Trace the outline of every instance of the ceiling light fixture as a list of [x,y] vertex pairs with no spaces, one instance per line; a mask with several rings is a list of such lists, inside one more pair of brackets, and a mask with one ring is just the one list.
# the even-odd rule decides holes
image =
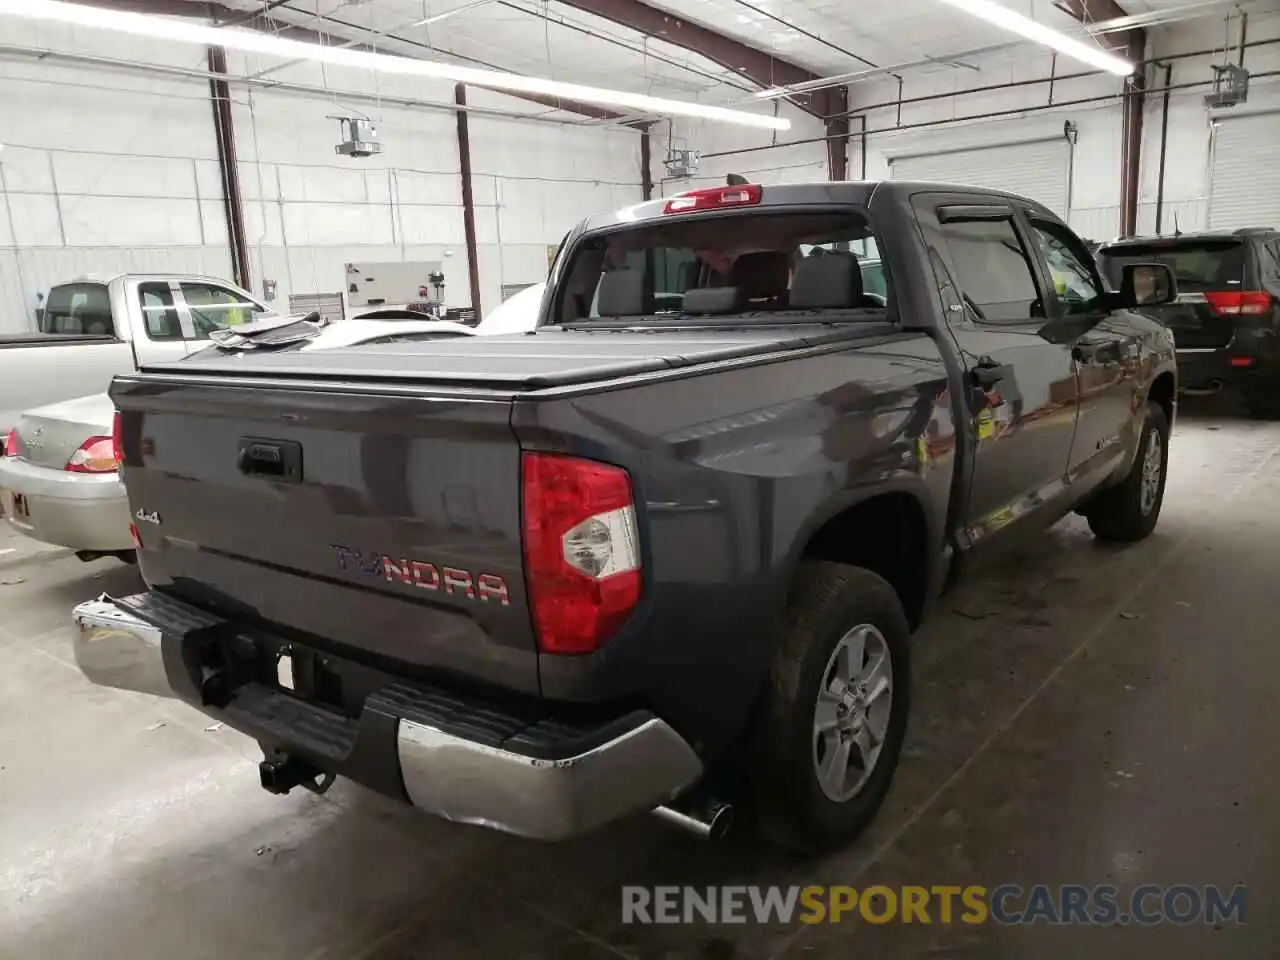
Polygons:
[[784,132],[790,129],[790,120],[711,105],[687,102],[446,63],[302,42],[255,31],[151,15],[95,8],[52,0],[0,0],[0,15],[93,28],[172,42],[225,48],[250,53],[409,76],[417,76],[520,93],[526,93],[666,115],[683,116]]
[[1095,68],[1123,77],[1131,75],[1136,68],[1131,62],[1069,36],[991,0],[941,0],[947,4],[998,27],[1022,36]]

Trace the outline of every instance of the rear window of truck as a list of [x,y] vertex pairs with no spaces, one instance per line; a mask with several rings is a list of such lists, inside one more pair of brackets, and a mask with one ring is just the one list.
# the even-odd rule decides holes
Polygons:
[[115,336],[107,287],[97,283],[58,284],[50,289],[44,305],[38,316],[38,328],[41,333],[60,335],[80,335]]
[[815,311],[847,313],[848,319],[883,320],[891,295],[876,240],[868,221],[853,210],[843,208],[829,212],[782,212],[766,210],[717,214],[698,213],[670,220],[648,221],[587,236],[571,254],[553,322],[570,323],[648,317],[656,320],[726,316],[803,319]]
[[1179,291],[1198,292],[1239,289],[1245,281],[1246,246],[1242,241],[1230,239],[1165,240],[1148,244],[1130,244],[1101,250],[1097,259],[1112,287],[1119,290],[1124,266],[1130,264],[1160,262],[1173,270]]

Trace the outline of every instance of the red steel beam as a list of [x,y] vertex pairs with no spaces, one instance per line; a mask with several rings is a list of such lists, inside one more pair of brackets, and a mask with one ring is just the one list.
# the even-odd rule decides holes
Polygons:
[[[635,0],[557,0],[564,5],[597,16],[646,35],[696,53],[763,87],[783,86],[820,79],[818,75],[794,63],[779,58],[719,32]],[[847,109],[847,91],[843,85],[791,98],[798,107],[822,119]]]
[[[1122,192],[1120,210],[1120,236],[1133,236],[1137,230],[1139,181],[1146,82],[1142,65],[1128,80],[1122,105],[1121,169]],[[1116,0],[1060,0],[1059,7],[1083,23],[1099,22],[1130,15]],[[1140,29],[1100,35],[1101,42],[1114,52],[1122,54],[1133,63],[1141,64],[1145,56],[1145,32]]]
[[[469,130],[469,117],[466,109],[459,109],[456,113],[458,152],[459,156],[465,244],[467,250],[471,304],[477,323],[482,316],[478,255]],[[460,107],[467,106],[466,89],[464,84],[455,84],[455,104]]]

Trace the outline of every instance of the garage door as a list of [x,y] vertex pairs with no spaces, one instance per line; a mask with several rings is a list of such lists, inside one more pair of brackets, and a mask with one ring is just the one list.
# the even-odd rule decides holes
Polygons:
[[1210,180],[1209,227],[1214,230],[1266,226],[1280,226],[1280,164],[1275,161],[1280,152],[1280,111],[1218,119],[1215,126]]
[[1065,219],[1069,216],[1072,143],[1065,136],[1048,140],[998,144],[977,148],[894,156],[889,158],[892,179],[900,179],[949,182],[1003,190],[1037,200]]

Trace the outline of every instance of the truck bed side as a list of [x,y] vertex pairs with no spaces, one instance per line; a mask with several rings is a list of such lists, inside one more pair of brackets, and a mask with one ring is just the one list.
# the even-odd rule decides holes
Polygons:
[[[522,449],[573,450],[626,467],[634,481],[644,557],[644,596],[641,609],[603,649],[590,657],[540,657],[541,689],[547,698],[574,701],[637,699],[693,741],[720,748],[742,731],[771,660],[788,585],[800,556],[826,521],[856,504],[877,498],[918,510],[924,542],[918,546],[933,568],[915,571],[926,581],[940,578],[956,445],[952,400],[940,351],[928,335],[901,334],[820,348],[788,361],[686,375],[666,375],[608,391],[533,395],[516,399],[512,422]],[[896,545],[878,542],[873,548],[890,556]]]

